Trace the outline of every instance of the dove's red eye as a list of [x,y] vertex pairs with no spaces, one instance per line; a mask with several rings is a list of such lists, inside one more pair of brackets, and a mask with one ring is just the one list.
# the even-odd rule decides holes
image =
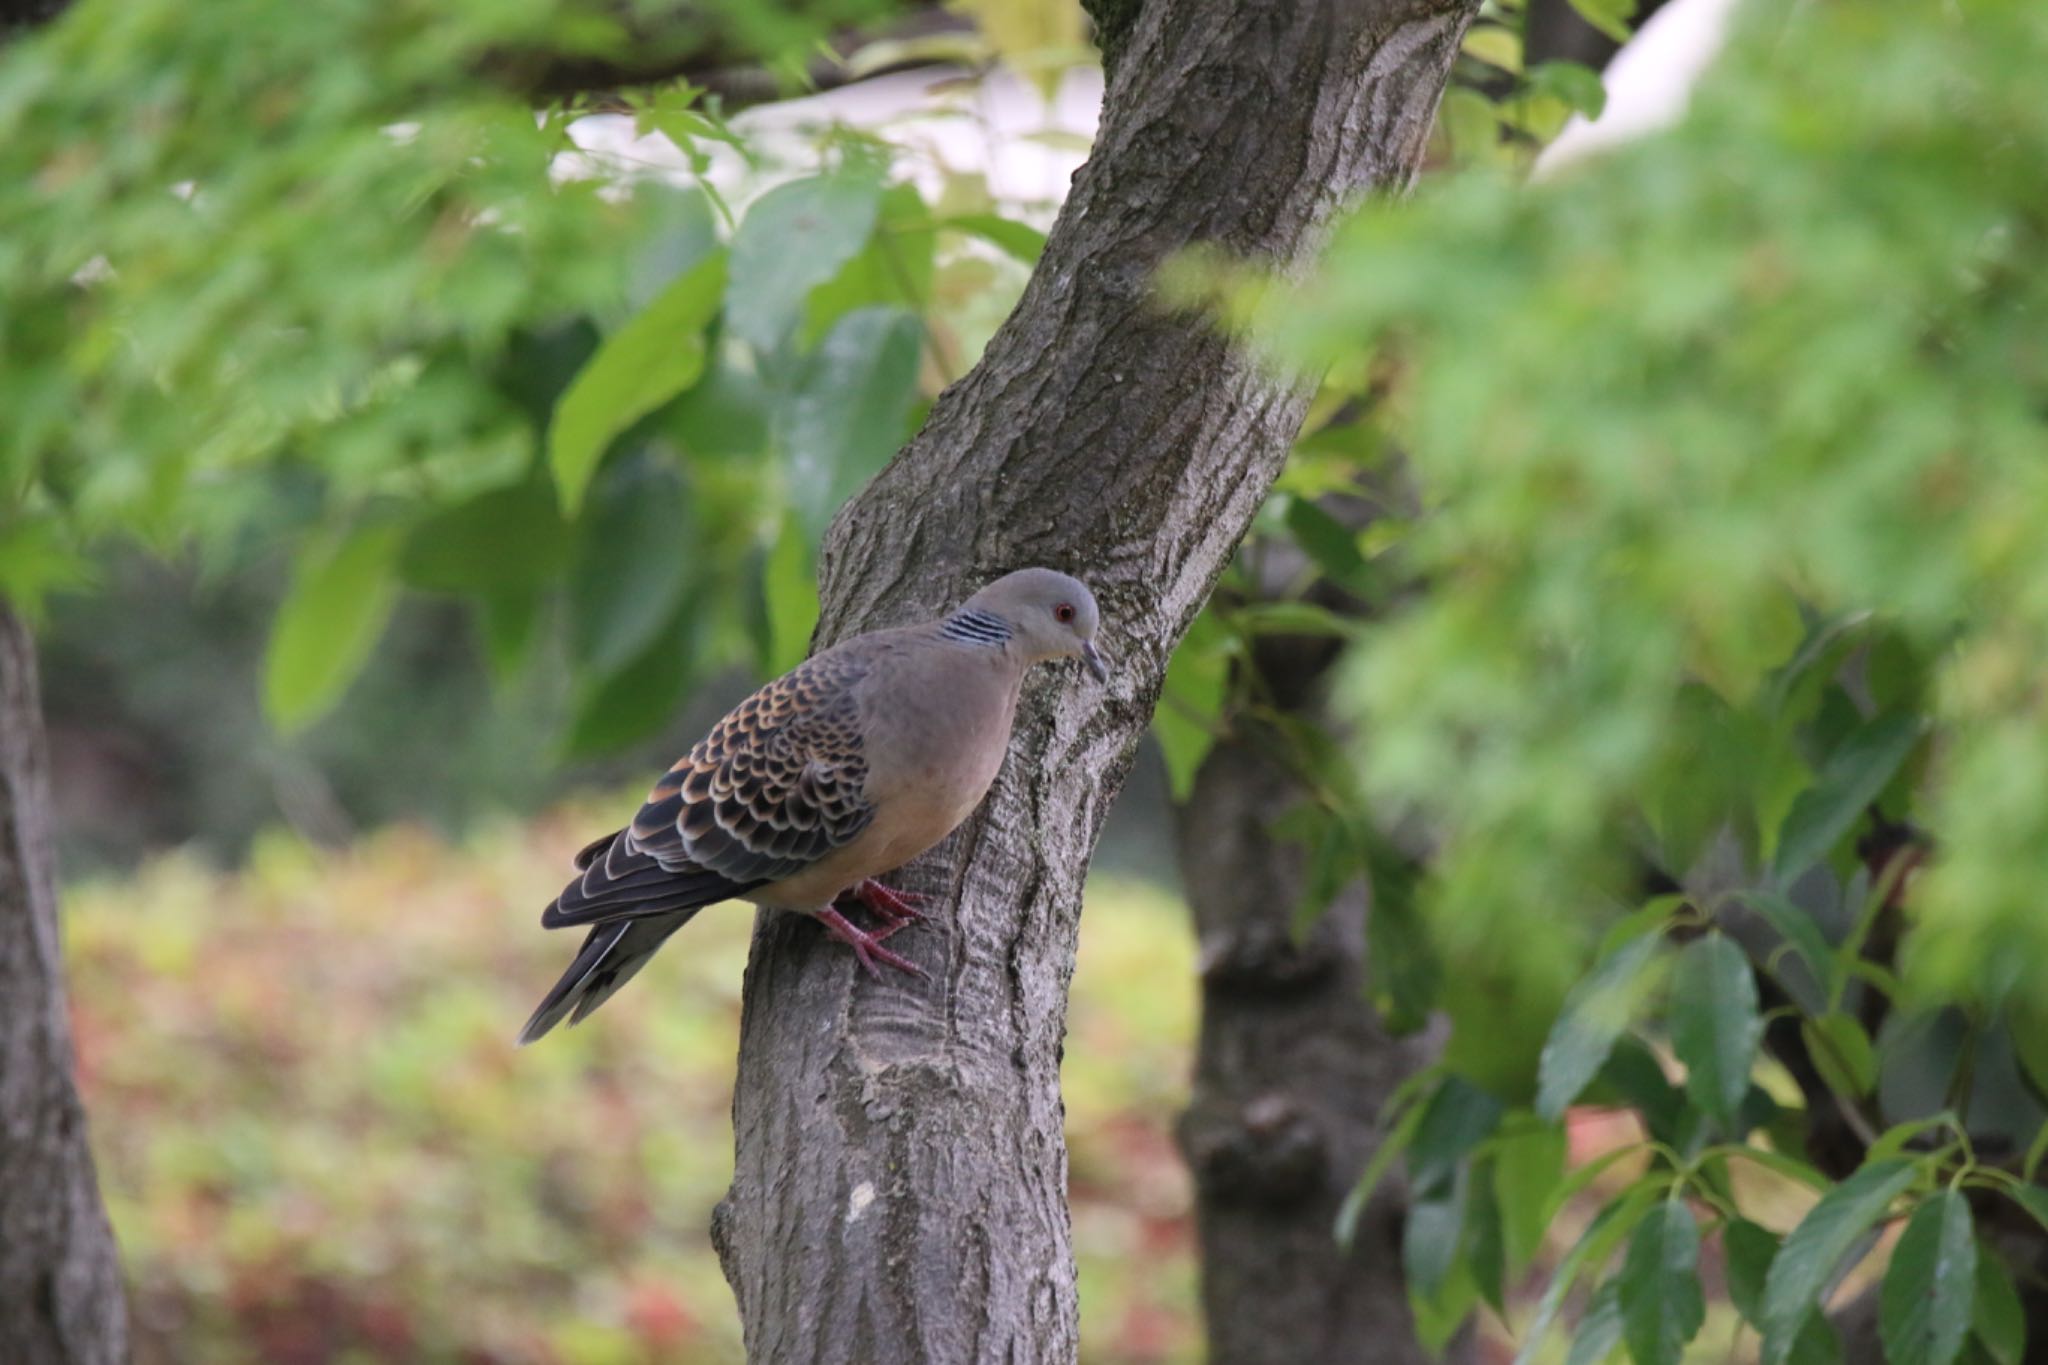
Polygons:
[[1075,618],[1075,609],[1071,604],[1061,603],[1055,607],[1054,612],[1055,619],[1061,623],[1069,623]]

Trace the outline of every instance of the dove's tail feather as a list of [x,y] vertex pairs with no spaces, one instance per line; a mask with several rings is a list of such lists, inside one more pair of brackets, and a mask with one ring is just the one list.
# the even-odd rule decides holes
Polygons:
[[672,913],[620,920],[593,928],[569,968],[549,992],[522,1029],[517,1042],[523,1047],[544,1036],[567,1016],[571,1025],[579,1023],[606,1001],[649,960],[669,936],[698,913],[695,908]]
[[738,882],[717,872],[690,863],[666,867],[646,852],[637,850],[622,830],[593,842],[577,855],[578,874],[542,913],[542,926],[549,929],[597,924],[629,918],[662,917],[735,897],[764,884],[763,878]]

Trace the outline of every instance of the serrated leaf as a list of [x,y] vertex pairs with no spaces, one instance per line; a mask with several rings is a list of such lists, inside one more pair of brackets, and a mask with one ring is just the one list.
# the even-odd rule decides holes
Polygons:
[[726,254],[721,250],[710,254],[664,289],[649,306],[607,339],[576,377],[557,404],[548,431],[549,460],[565,512],[574,517],[603,456],[613,440],[642,417],[689,388],[703,372],[706,354],[704,330],[716,313],[725,287]]
[[1866,1165],[1826,1193],[1789,1235],[1773,1263],[1766,1282],[1763,1311],[1763,1365],[1785,1365],[1808,1317],[1813,1313],[1839,1265],[1862,1234],[1884,1216],[1892,1200],[1912,1185],[1916,1169],[1911,1161],[1897,1160]]
[[1880,717],[1860,727],[1835,747],[1815,784],[1798,796],[1780,829],[1774,859],[1774,877],[1784,886],[1824,857],[1881,794],[1920,738],[1922,722],[1915,716],[1895,714]]
[[774,351],[791,332],[812,289],[830,280],[863,248],[874,226],[883,188],[871,174],[847,173],[794,180],[770,190],[752,204],[734,236],[726,301],[728,323],[733,333],[762,352]]
[[1635,1365],[1676,1365],[1705,1320],[1704,1301],[1697,1273],[1700,1240],[1697,1223],[1689,1207],[1679,1198],[1669,1198],[1641,1222],[1633,1236],[1618,1279],[1623,1332]]
[[1650,935],[1621,946],[1579,981],[1567,996],[1539,1059],[1539,1084],[1536,1109],[1546,1120],[1557,1121],[1603,1066],[1616,1041],[1634,1019],[1650,985],[1650,966],[1656,961],[1661,940]]
[[287,733],[299,730],[330,708],[361,670],[389,618],[397,593],[395,565],[403,534],[402,526],[363,526],[337,539],[316,541],[301,553],[288,591],[273,622],[265,659],[263,699],[266,713],[275,727]]
[[916,380],[922,331],[915,316],[897,307],[859,308],[841,319],[797,368],[777,421],[778,436],[787,464],[791,502],[806,533],[817,542],[837,508],[875,474],[904,441]]
[[1811,1059],[1828,1085],[1840,1095],[1853,1098],[1868,1095],[1877,1083],[1878,1073],[1875,1051],[1860,1022],[1852,1016],[1839,1011],[1815,1018],[1802,1020],[1800,1026],[1802,1040]]
[[1763,1032],[1754,977],[1746,954],[1718,931],[1696,940],[1680,953],[1674,971],[1669,1012],[1669,1030],[1674,1051],[1687,1068],[1686,1090],[1693,1103],[1728,1128],[1748,1091],[1757,1044]]
[[1970,1328],[1977,1284],[1975,1231],[1967,1200],[1960,1191],[1949,1187],[1923,1201],[1914,1212],[1896,1246],[1881,1289],[1879,1326],[1889,1365],[1952,1365]]

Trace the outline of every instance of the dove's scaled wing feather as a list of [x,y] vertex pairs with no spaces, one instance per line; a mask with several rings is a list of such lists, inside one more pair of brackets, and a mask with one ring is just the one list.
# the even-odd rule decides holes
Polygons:
[[584,850],[584,871],[542,916],[549,928],[671,913],[728,899],[798,873],[859,836],[874,815],[862,792],[868,770],[862,744],[857,688],[869,671],[869,649],[849,648],[822,653],[746,698],[658,782],[629,828]]

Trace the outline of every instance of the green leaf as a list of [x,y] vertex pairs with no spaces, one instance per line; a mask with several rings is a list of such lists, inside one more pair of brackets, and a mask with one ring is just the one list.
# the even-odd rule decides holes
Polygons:
[[487,665],[495,682],[503,684],[514,678],[531,653],[541,617],[541,598],[534,592],[489,593],[472,599]]
[[1493,1148],[1493,1173],[1502,1219],[1503,1242],[1510,1271],[1520,1273],[1540,1249],[1548,1229],[1550,1202],[1564,1179],[1568,1142],[1562,1126],[1546,1124],[1499,1136]]
[[1761,1330],[1764,1289],[1768,1272],[1781,1244],[1777,1235],[1753,1222],[1737,1218],[1726,1224],[1722,1231],[1727,1290],[1730,1301],[1745,1321]]
[[1617,949],[1576,984],[1566,998],[1543,1049],[1539,1063],[1538,1114],[1555,1122],[1599,1071],[1618,1038],[1629,1026],[1653,983],[1652,964],[1657,961],[1661,939],[1647,935]]
[[1357,534],[1311,500],[1297,496],[1288,499],[1284,519],[1289,534],[1325,577],[1335,584],[1356,596],[1371,601],[1382,596],[1386,585],[1361,550]]
[[1532,1365],[1569,1293],[1582,1276],[1600,1272],[1623,1239],[1627,1238],[1641,1219],[1662,1196],[1662,1190],[1654,1184],[1641,1181],[1603,1207],[1570,1250],[1561,1259],[1523,1335],[1512,1365]]
[[1466,55],[1511,73],[1520,71],[1522,64],[1522,40],[1518,31],[1495,24],[1476,24],[1466,33],[1461,49]]
[[838,506],[872,477],[904,441],[914,390],[922,335],[916,316],[896,307],[858,309],[841,319],[797,368],[788,398],[778,415],[780,444],[786,458],[791,499],[807,535],[817,542]]
[[1918,717],[1897,714],[1882,716],[1860,727],[1832,751],[1815,785],[1799,795],[1778,834],[1773,873],[1780,885],[1785,885],[1825,856],[1884,790],[1920,738],[1922,726]]
[[487,493],[428,518],[409,533],[397,565],[400,576],[408,586],[425,591],[472,595],[530,592],[552,584],[567,563],[571,536],[558,511],[554,493],[544,482],[530,481]]
[[1601,1365],[1612,1357],[1621,1342],[1623,1325],[1619,1279],[1610,1279],[1591,1297],[1574,1336],[1564,1365]]
[[2026,1356],[2027,1324],[2023,1304],[2001,1258],[1989,1246],[1979,1245],[1977,1252],[1971,1335],[1995,1365],[2023,1365]]
[[680,483],[672,464],[646,452],[607,469],[577,530],[577,544],[568,584],[570,646],[579,666],[598,677],[610,674],[643,655],[673,614],[689,580],[692,527]]
[[697,647],[691,606],[686,601],[654,632],[644,652],[607,676],[586,678],[578,693],[575,713],[562,747],[565,758],[582,758],[611,752],[656,733],[669,721],[697,681],[695,662]]
[[1787,1238],[1767,1277],[1763,1311],[1763,1365],[1785,1365],[1800,1331],[1857,1239],[1884,1215],[1892,1201],[1913,1183],[1917,1170],[1911,1161],[1897,1160],[1866,1165],[1825,1194]]
[[1411,1193],[1402,1226],[1402,1266],[1411,1293],[1424,1298],[1434,1297],[1443,1286],[1458,1256],[1462,1241],[1471,1179],[1469,1168],[1460,1164],[1448,1179]]
[[2038,1185],[2014,1186],[2001,1186],[2007,1195],[2040,1223],[2044,1228],[2048,1230],[2048,1189]]
[[1294,600],[1255,602],[1234,613],[1248,635],[1324,636],[1349,639],[1361,629],[1359,621],[1312,603]]
[[1411,1188],[1447,1184],[1468,1155],[1498,1127],[1503,1110],[1499,1100],[1460,1076],[1447,1077],[1423,1109],[1421,1123],[1411,1150],[1409,1168]]
[[1527,86],[1532,92],[1549,95],[1563,102],[1570,110],[1590,119],[1597,119],[1604,110],[1606,91],[1599,73],[1579,63],[1567,61],[1541,62],[1527,73]]
[[805,303],[802,345],[813,346],[842,316],[864,307],[894,304],[922,316],[931,309],[936,235],[919,190],[911,184],[897,184],[885,190],[880,198],[875,226],[866,244],[829,280],[813,289]]
[[1780,936],[1789,949],[1805,966],[1805,975],[1787,969],[1781,954],[1774,952],[1765,956],[1766,965],[1807,1013],[1823,1013],[1832,994],[1838,968],[1834,952],[1815,918],[1780,892],[1755,890],[1738,893],[1737,900],[1763,918]]
[[763,586],[768,626],[768,656],[765,671],[772,675],[783,674],[803,660],[818,619],[820,607],[810,540],[793,518],[786,519],[764,566]]
[[1868,1095],[1877,1083],[1878,1071],[1874,1049],[1860,1022],[1852,1016],[1840,1011],[1801,1021],[1801,1036],[1809,1055],[1825,1081],[1838,1094],[1852,1099]]
[[1468,1197],[1462,1254],[1481,1297],[1498,1314],[1505,1315],[1505,1285],[1507,1269],[1504,1223],[1493,1158],[1482,1155],[1472,1161],[1467,1185]]
[[1682,1198],[1671,1197],[1642,1221],[1632,1239],[1618,1279],[1623,1329],[1635,1365],[1676,1365],[1704,1322],[1705,1308],[1697,1273],[1700,1240],[1696,1219]]
[[980,238],[1028,266],[1035,266],[1044,249],[1045,234],[1026,224],[992,214],[960,214],[938,219],[937,226]]
[[793,180],[768,191],[752,204],[736,232],[731,250],[731,275],[726,291],[727,318],[732,333],[762,352],[775,351],[797,323],[809,292],[830,280],[862,249],[874,227],[883,189],[873,175],[851,172]]
[[1637,8],[1635,0],[1570,0],[1572,8],[1590,25],[1617,43],[1626,43],[1633,35],[1627,21],[1633,17]]
[[1920,1203],[1897,1243],[1883,1283],[1880,1304],[1880,1330],[1889,1365],[1952,1365],[1970,1328],[1977,1287],[1977,1241],[1967,1199],[1958,1189],[1947,1188]]
[[653,302],[605,341],[568,388],[555,408],[548,438],[550,465],[566,512],[575,515],[601,459],[614,439],[637,421],[691,386],[703,372],[706,355],[704,330],[715,314],[725,283],[726,253],[716,250],[669,285]]
[[1688,1069],[1686,1089],[1694,1104],[1729,1128],[1749,1088],[1756,1048],[1763,1031],[1754,976],[1745,953],[1730,940],[1716,931],[1691,943],[1680,953],[1674,971],[1669,1012],[1669,1030],[1674,1051]]
[[1427,1025],[1442,988],[1442,963],[1429,920],[1416,898],[1421,871],[1416,862],[1367,823],[1352,824],[1353,840],[1362,844],[1371,891],[1367,924],[1369,974],[1367,991],[1387,1030],[1397,1036],[1416,1032]]
[[1207,610],[1197,617],[1169,660],[1160,701],[1152,716],[1152,732],[1161,749],[1174,802],[1184,802],[1190,794],[1195,776],[1215,739],[1221,719],[1236,638]]
[[1425,1114],[1426,1106],[1419,1104],[1408,1109],[1375,1149],[1366,1166],[1340,1208],[1333,1231],[1338,1245],[1348,1253],[1356,1238],[1357,1226],[1374,1191],[1394,1162],[1411,1144]]
[[394,568],[404,529],[394,524],[361,527],[340,538],[315,541],[300,555],[290,587],[274,621],[266,653],[263,697],[265,710],[274,725],[287,734],[301,729],[330,707],[362,669],[389,617],[398,592]]

